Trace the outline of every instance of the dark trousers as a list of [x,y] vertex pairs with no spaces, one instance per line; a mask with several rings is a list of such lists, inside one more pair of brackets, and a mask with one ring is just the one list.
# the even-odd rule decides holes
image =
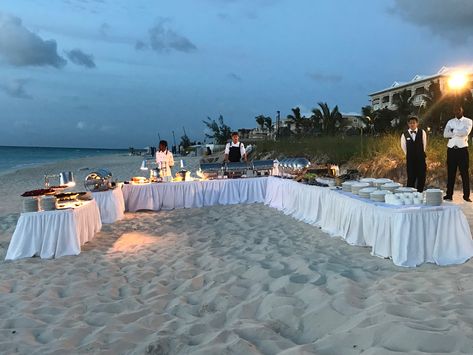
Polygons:
[[425,159],[419,158],[421,159],[407,159],[407,186],[416,188],[420,192],[424,191],[426,176],[426,164]]
[[448,148],[447,153],[447,171],[448,175],[447,186],[447,190],[446,194],[448,197],[452,197],[455,183],[457,168],[459,169],[462,181],[463,187],[463,198],[469,198],[470,194],[469,171],[469,155],[468,148],[466,147],[464,148]]

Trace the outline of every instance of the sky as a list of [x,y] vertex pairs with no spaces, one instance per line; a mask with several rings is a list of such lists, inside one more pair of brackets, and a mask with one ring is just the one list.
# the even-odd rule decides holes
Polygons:
[[179,141],[184,129],[192,140],[203,140],[205,135],[203,120],[221,115],[232,129],[256,127],[255,117],[261,114],[275,118],[278,109],[283,119],[296,105],[306,114],[320,102],[327,102],[331,108],[337,105],[342,112],[361,112],[361,107],[369,104],[369,93],[388,87],[395,81],[409,81],[417,74],[426,75],[434,74],[443,66],[473,64],[472,44],[473,40],[473,0],[139,0],[0,0],[0,145],[120,148],[154,146],[160,138],[173,142],[172,130]]

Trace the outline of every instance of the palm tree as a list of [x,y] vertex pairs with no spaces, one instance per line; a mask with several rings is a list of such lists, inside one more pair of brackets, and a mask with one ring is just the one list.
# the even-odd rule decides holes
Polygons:
[[264,118],[264,124],[266,128],[267,128],[270,133],[272,129],[272,118],[268,116]]
[[287,115],[287,119],[290,123],[295,125],[296,130],[296,134],[299,135],[301,134],[301,127],[303,126],[306,119],[304,116],[301,116],[300,110],[299,106],[291,109],[293,113],[292,115]]
[[411,92],[405,89],[400,92],[395,103],[397,107],[395,111],[396,111],[398,118],[398,127],[404,128],[407,124],[408,117],[412,114],[414,107],[412,103],[412,99],[414,96],[411,97]]
[[327,103],[318,102],[319,108],[314,108],[312,111],[313,115],[312,116],[312,121],[317,125],[321,125],[322,131],[328,134],[335,134],[341,123],[342,119],[342,115],[339,111],[338,106],[335,106],[331,112]]
[[264,129],[265,121],[265,117],[264,115],[260,115],[255,117],[256,122],[260,127],[262,131]]

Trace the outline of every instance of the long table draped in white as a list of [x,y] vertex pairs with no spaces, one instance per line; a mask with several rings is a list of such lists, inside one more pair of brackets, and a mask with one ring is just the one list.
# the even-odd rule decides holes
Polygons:
[[42,258],[55,258],[67,255],[78,255],[81,251],[80,246],[93,239],[96,233],[100,231],[101,227],[100,213],[96,202],[92,200],[77,208],[60,210],[28,213],[21,214],[7,251],[6,260],[13,260],[21,258],[31,257],[36,255]]
[[98,192],[93,192],[92,194],[98,206],[100,212],[101,222],[105,224],[110,224],[116,221],[124,218],[125,204],[122,191],[120,187],[111,190]]
[[267,188],[265,204],[278,209],[300,220],[320,227],[332,236],[342,237],[348,244],[372,247],[372,254],[381,257],[390,257],[396,265],[412,267],[427,262],[443,265],[463,263],[473,256],[473,242],[469,226],[465,216],[458,206],[446,205],[435,207],[389,207],[385,205],[362,200],[330,189],[305,185],[289,180],[269,178]]
[[122,189],[127,211],[135,212],[139,210],[166,210],[182,208],[194,208],[206,206],[221,205],[253,203],[263,203],[266,195],[266,187],[268,178],[264,177],[258,178],[231,179],[185,182],[145,184],[141,185],[125,184]]

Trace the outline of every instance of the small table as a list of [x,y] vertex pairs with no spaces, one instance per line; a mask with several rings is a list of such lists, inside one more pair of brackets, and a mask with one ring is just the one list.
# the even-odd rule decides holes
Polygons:
[[6,260],[13,260],[36,256],[47,259],[56,258],[67,255],[79,255],[81,250],[80,246],[93,239],[96,233],[100,231],[102,226],[99,209],[96,202],[93,200],[84,203],[83,205],[78,207],[59,210],[25,213],[21,214],[7,251]]
[[116,221],[124,218],[125,204],[122,191],[120,187],[106,191],[96,192],[91,193],[97,203],[100,213],[101,221],[104,224],[110,224]]

